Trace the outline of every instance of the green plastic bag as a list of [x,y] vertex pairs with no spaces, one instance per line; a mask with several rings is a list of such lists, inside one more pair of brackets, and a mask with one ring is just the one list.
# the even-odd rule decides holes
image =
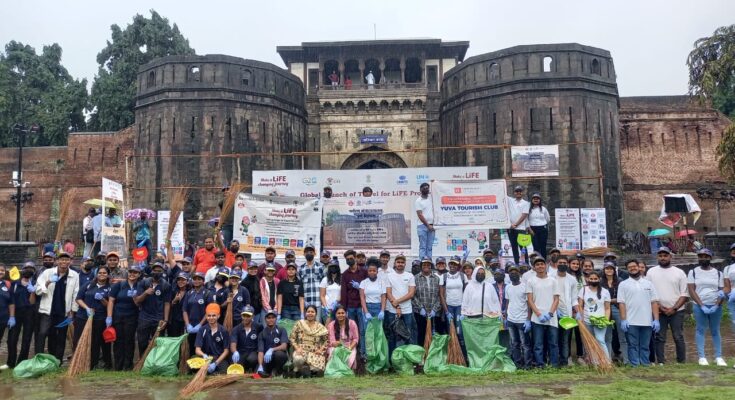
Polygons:
[[388,345],[386,337],[384,333],[382,322],[376,318],[374,318],[368,322],[365,335],[367,359],[366,370],[372,374],[376,374],[388,368]]
[[344,346],[339,346],[333,350],[325,369],[324,376],[333,378],[342,377],[353,376],[354,373],[348,364],[348,360],[351,354],[351,350],[350,350]]
[[393,351],[391,359],[394,369],[399,373],[413,375],[414,373],[414,364],[420,364],[423,360],[425,352],[422,347],[415,345],[404,345],[398,347]]
[[60,367],[60,361],[52,355],[43,353],[39,353],[30,359],[22,361],[13,369],[13,377],[20,379],[36,377],[55,371]]
[[152,376],[178,376],[179,370],[180,346],[183,340],[187,340],[187,335],[183,335],[179,337],[160,337],[156,339],[156,346],[150,352],[144,361],[144,365],[141,371],[141,375]]
[[434,335],[424,365],[424,374],[440,374],[444,375],[451,374],[457,375],[478,374],[485,372],[480,369],[457,365],[447,364],[447,359],[449,339],[449,335]]
[[465,318],[461,323],[469,367],[483,371],[497,371],[512,372],[516,370],[515,365],[507,353],[505,347],[499,345],[498,335],[502,322],[497,318]]

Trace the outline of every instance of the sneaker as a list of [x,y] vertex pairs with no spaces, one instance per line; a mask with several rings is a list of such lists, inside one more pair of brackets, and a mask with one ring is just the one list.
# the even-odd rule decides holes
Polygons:
[[718,357],[717,359],[716,357],[716,365],[719,366],[723,367],[727,367],[727,363],[725,361],[722,357]]
[[708,366],[709,364],[706,358],[699,358],[698,362],[700,366]]
[[578,357],[577,362],[578,364],[582,366],[586,366],[587,364],[587,363],[583,357]]
[[5,364],[5,365],[0,366],[0,371],[3,371],[9,369],[9,366]]

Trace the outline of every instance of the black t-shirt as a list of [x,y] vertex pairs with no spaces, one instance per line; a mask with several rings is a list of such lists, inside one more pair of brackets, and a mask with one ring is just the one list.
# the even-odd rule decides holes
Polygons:
[[66,302],[65,295],[67,283],[67,278],[69,274],[67,273],[56,282],[53,294],[51,306],[50,315],[60,317],[66,316]]
[[299,307],[299,297],[304,297],[304,290],[300,280],[297,279],[292,281],[285,279],[279,282],[278,289],[278,294],[282,295],[282,307]]

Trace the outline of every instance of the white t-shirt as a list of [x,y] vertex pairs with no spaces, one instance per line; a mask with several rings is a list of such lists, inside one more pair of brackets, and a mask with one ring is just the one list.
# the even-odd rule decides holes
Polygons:
[[718,303],[718,292],[724,285],[724,274],[712,267],[708,270],[705,270],[700,267],[697,267],[688,273],[688,283],[695,284],[696,292],[700,299],[704,305],[713,305]]
[[[393,273],[387,275],[386,286],[391,288],[393,299],[399,299],[409,293],[409,287],[416,287],[414,274],[407,272],[398,273],[394,271]],[[400,304],[400,307],[402,314],[412,313],[411,299],[408,299]],[[386,310],[396,314],[396,310],[388,300],[386,303]]]
[[621,282],[618,287],[617,300],[619,304],[625,304],[626,312],[626,320],[633,326],[642,326],[647,327],[651,326],[652,320],[652,309],[651,302],[659,300],[654,287],[651,282],[645,279],[636,279],[630,278]]
[[320,284],[320,288],[325,288],[326,290],[325,296],[327,301],[327,306],[331,305],[334,302],[339,302],[341,294],[341,287],[339,283],[335,282],[330,285],[329,286],[327,277],[324,277]]
[[532,269],[530,269],[521,275],[521,282],[525,284],[527,284],[530,279],[537,276],[536,272]]
[[[659,297],[659,301],[660,305],[668,308],[673,307],[680,297],[689,297],[688,293],[687,278],[686,274],[679,268],[672,266],[667,268],[663,268],[657,265],[647,271],[646,279],[651,281]],[[678,309],[683,310],[684,304]]]
[[527,218],[529,222],[530,226],[535,227],[546,226],[550,220],[550,216],[548,211],[546,207],[535,207],[531,209],[531,210]]
[[731,285],[735,285],[735,263],[734,263],[725,267],[723,272],[725,280],[726,279],[730,279]]
[[[556,283],[556,278],[547,277],[542,279],[536,276],[529,279],[526,285],[526,293],[532,294],[532,299],[537,309],[543,314],[550,312],[554,297],[561,294],[560,288]],[[556,327],[558,324],[556,313],[553,313],[552,318],[544,324]],[[532,313],[531,321],[538,324],[543,324],[539,321],[539,317],[534,313]]]
[[520,283],[521,284],[506,286],[505,297],[508,301],[507,316],[508,321],[515,323],[523,323],[527,320],[528,314],[528,308],[526,288],[524,284]]
[[381,295],[385,293],[385,288],[384,281],[380,278],[376,278],[376,280],[372,282],[369,278],[365,278],[360,284],[360,289],[364,290],[366,303],[375,303],[379,304],[381,301]]
[[[530,203],[523,199],[519,201],[514,198],[508,197],[507,201],[509,213],[509,219],[511,224],[516,223],[523,213],[527,214],[529,211]],[[520,230],[524,230],[529,226],[528,221],[528,217],[514,229]]]
[[445,298],[447,306],[461,306],[463,297],[464,282],[467,280],[463,272],[458,272],[452,275],[448,272],[440,276],[440,286],[445,287]]
[[578,304],[576,303],[578,290],[576,279],[568,273],[563,277],[559,276],[555,276],[557,283],[560,287],[560,294],[558,310],[562,316],[572,316],[573,307]]
[[584,321],[589,324],[591,316],[605,316],[605,302],[610,302],[611,300],[610,294],[608,290],[604,288],[600,288],[600,299],[597,295],[597,291],[587,287],[583,287],[578,294],[578,298],[582,300],[584,311]]
[[[421,196],[416,200],[415,205],[416,211],[421,211],[428,224],[433,224],[434,220],[433,213],[432,201],[430,195],[425,199]],[[418,224],[421,224],[420,220]]]

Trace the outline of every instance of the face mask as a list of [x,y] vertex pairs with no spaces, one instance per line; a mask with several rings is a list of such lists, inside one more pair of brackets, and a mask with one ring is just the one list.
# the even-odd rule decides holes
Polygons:
[[33,277],[34,273],[33,271],[26,271],[22,273],[22,277],[28,279],[32,277]]
[[310,262],[314,260],[315,256],[312,254],[306,254],[305,257],[306,260]]
[[161,272],[154,272],[151,274],[153,279],[157,281],[161,279],[163,277],[163,273]]
[[54,265],[54,263],[52,262],[43,262],[44,269],[45,268],[52,268]]
[[239,250],[239,246],[232,246],[231,245],[230,250],[232,253],[237,253]]
[[512,273],[514,274],[510,274],[510,278],[511,282],[515,283],[520,281],[520,275],[518,274]]
[[484,259],[488,264],[492,259],[492,257],[490,256],[485,256]]
[[558,257],[560,257],[556,254],[555,254],[551,256],[551,260],[554,264],[555,263],[558,261]]
[[494,279],[496,283],[503,283],[504,281],[504,277],[502,276],[495,276]]
[[668,260],[661,260],[660,259],[659,264],[662,268],[669,268],[670,266],[670,261]]
[[475,278],[477,282],[481,282],[480,283],[484,281],[485,280],[485,276],[480,274],[477,274]]
[[640,276],[640,272],[635,272],[637,273],[629,273],[629,276],[632,278],[638,278]]
[[353,259],[347,259],[346,262],[348,266],[352,266],[355,265],[355,260]]
[[91,270],[92,266],[92,265],[86,263],[82,265],[82,268],[86,271],[87,271]]
[[597,287],[599,284],[599,282],[588,282],[588,285],[593,288]]
[[709,268],[711,263],[711,260],[698,260],[698,264],[703,268]]
[[586,270],[584,272],[583,270],[583,274],[586,278],[586,276],[589,276],[590,272],[591,271]]
[[566,273],[568,270],[568,264],[559,264],[557,267],[558,272]]

